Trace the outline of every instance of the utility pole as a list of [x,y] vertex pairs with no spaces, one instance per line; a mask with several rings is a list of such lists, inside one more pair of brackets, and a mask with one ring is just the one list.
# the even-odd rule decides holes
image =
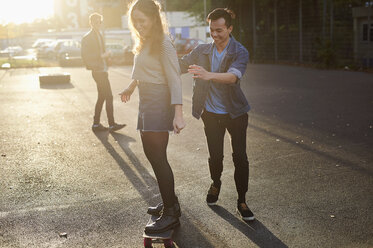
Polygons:
[[9,47],[10,47],[9,32],[9,22],[6,26],[7,36],[7,40],[8,56],[8,63],[11,64],[11,55],[12,57]]
[[206,11],[207,13],[206,8],[206,0],[204,0],[204,17],[205,19],[207,15]]
[[[368,36],[368,42],[372,42],[373,40],[373,34],[372,30],[373,30],[372,26],[371,17],[371,11],[373,3],[372,1],[369,1],[368,4]],[[372,51],[370,48],[369,51],[367,58],[367,66],[368,68],[372,65],[370,63],[371,57],[371,56],[373,57]]]
[[333,36],[334,20],[334,4],[333,0],[330,0],[330,39],[331,43],[333,40]]
[[256,42],[257,44],[256,29],[256,24],[255,7],[255,0],[252,0],[252,9],[253,25],[253,53],[255,58],[255,54],[257,45]]
[[302,0],[299,0],[299,62],[302,63],[303,61],[303,32],[302,28],[303,22],[302,17],[303,19],[302,12]]
[[276,64],[278,60],[278,37],[277,39],[278,34],[277,19],[277,0],[274,0],[274,54],[275,52],[274,56]]
[[[101,31],[102,35],[104,42],[105,40],[105,18],[103,24],[102,22]],[[101,15],[104,17],[104,12],[103,14],[104,8],[104,6],[102,5],[100,5],[100,10],[99,10]]]
[[[204,17],[202,18],[206,18],[207,14],[206,5],[206,0],[204,0]],[[207,42],[206,27],[204,30],[204,41]]]
[[327,0],[323,0],[323,8],[322,23],[322,39],[323,43],[325,41],[326,33],[326,23],[327,7]]

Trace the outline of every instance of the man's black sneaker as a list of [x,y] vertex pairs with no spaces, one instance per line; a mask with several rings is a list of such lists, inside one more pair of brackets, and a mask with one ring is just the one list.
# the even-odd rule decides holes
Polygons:
[[208,193],[206,199],[207,204],[210,206],[216,205],[220,191],[220,188],[217,187],[212,183],[208,191]]
[[105,127],[101,124],[93,124],[92,127],[92,131],[94,132],[103,131],[107,131],[108,129],[109,128]]
[[247,205],[246,203],[238,203],[237,207],[237,211],[241,216],[243,220],[251,221],[255,219],[254,215]]
[[114,123],[114,125],[110,126],[109,127],[109,131],[112,132],[119,130],[126,126],[126,124],[120,124]]

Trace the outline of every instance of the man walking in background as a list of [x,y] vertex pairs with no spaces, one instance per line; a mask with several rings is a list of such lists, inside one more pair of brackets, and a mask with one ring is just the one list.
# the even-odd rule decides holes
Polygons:
[[[126,124],[118,124],[114,122],[113,101],[113,97],[110,84],[108,77],[108,68],[106,60],[110,57],[110,53],[105,51],[105,43],[100,30],[103,18],[99,13],[92,13],[89,18],[91,29],[82,39],[81,54],[87,69],[92,71],[92,75],[97,85],[98,96],[95,108],[94,119],[92,127],[92,131],[103,131],[108,130],[112,132],[123,128]],[[104,101],[106,104],[106,109],[109,126],[109,128],[103,126],[100,122],[100,117]]]
[[235,16],[231,10],[219,8],[212,11],[207,17],[213,42],[208,44],[202,44],[197,47],[190,53],[180,59],[180,66],[183,73],[188,72],[193,74],[194,81],[192,115],[198,119],[202,116],[209,153],[209,166],[212,183],[208,191],[206,199],[208,205],[215,205],[218,199],[222,182],[221,177],[223,169],[223,151],[224,137],[226,129],[230,135],[233,153],[232,154],[235,169],[234,178],[238,195],[237,205],[237,209],[241,216],[245,220],[254,220],[254,215],[247,205],[245,196],[248,189],[249,167],[246,151],[246,134],[248,123],[248,112],[250,107],[240,87],[239,82],[246,69],[249,58],[248,52],[244,46],[234,39],[231,35],[233,28],[232,22]]

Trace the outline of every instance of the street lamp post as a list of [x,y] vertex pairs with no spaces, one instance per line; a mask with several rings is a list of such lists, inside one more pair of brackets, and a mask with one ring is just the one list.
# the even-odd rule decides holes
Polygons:
[[206,18],[206,13],[207,15],[206,10],[206,0],[204,0],[204,18]]
[[[206,18],[207,13],[206,12],[206,0],[204,0],[204,17],[202,18]],[[205,27],[204,41],[207,42],[206,28]]]

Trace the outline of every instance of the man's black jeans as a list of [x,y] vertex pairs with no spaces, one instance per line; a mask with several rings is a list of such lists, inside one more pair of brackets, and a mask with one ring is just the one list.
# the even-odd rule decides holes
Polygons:
[[110,126],[112,126],[116,123],[114,122],[113,105],[113,97],[110,84],[108,77],[108,72],[102,71],[92,71],[92,75],[95,81],[97,86],[98,96],[97,101],[95,107],[94,124],[99,124],[100,122],[100,117],[104,101],[105,103],[106,101],[106,109],[108,121]]
[[209,112],[205,110],[201,116],[204,123],[205,135],[206,135],[209,152],[209,164],[210,174],[215,186],[220,187],[221,183],[220,179],[223,169],[223,148],[225,131],[227,130],[231,137],[232,155],[235,168],[234,177],[236,188],[238,193],[239,201],[245,201],[245,195],[248,189],[249,169],[249,164],[246,152],[246,134],[248,123],[248,114],[246,113],[234,119],[233,119],[227,114],[217,114]]

